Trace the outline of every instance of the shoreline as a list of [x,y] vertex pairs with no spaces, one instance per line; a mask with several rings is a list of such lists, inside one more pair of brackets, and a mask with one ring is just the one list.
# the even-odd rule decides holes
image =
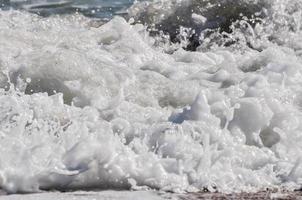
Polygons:
[[218,200],[230,200],[228,199],[234,200],[238,200],[243,199],[247,200],[264,199],[285,200],[293,200],[297,199],[302,200],[302,192],[301,190],[297,191],[276,191],[269,190],[265,191],[254,192],[250,193],[248,192],[236,193],[226,194],[217,192],[213,193],[208,192],[202,193],[189,193],[184,195],[180,195],[180,200],[201,200],[205,199]]
[[171,193],[166,193],[158,191],[120,191],[107,190],[103,191],[85,191],[63,192],[47,192],[43,193],[21,194],[14,194],[8,195],[1,193],[0,198],[2,200],[36,200],[40,199],[47,200],[54,199],[59,200],[64,199],[71,200],[89,200],[93,199],[98,200],[159,200],[203,200],[209,199],[214,200],[238,200],[242,199],[253,200],[258,199],[291,200],[302,200],[302,191],[273,191],[271,190],[252,193],[247,192],[226,194],[217,192],[212,193],[208,192],[202,192],[181,194]]

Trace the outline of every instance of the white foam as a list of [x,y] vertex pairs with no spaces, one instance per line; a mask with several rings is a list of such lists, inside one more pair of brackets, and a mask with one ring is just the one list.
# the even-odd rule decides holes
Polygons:
[[[111,188],[142,188],[149,187],[173,192],[196,191],[205,188],[227,192],[260,190],[267,187],[284,187],[291,189],[300,187],[302,175],[300,157],[302,152],[301,141],[301,55],[296,41],[301,36],[300,29],[294,31],[268,27],[262,29],[275,31],[272,35],[279,33],[274,40],[258,39],[264,50],[260,52],[247,48],[243,51],[234,51],[230,48],[214,49],[207,52],[189,52],[179,50],[172,54],[166,54],[147,33],[143,25],[130,25],[124,19],[117,17],[99,28],[90,27],[88,19],[75,15],[60,17],[41,18],[31,14],[15,11],[0,11],[0,44],[1,86],[9,86],[8,79],[17,86],[7,91],[1,90],[0,99],[0,187],[9,192],[35,192],[42,189]],[[286,31],[291,37],[283,37]]]

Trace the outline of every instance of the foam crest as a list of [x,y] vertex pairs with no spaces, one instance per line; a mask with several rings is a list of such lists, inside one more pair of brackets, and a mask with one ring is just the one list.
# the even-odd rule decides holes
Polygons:
[[[262,190],[266,188],[283,187],[293,190],[301,186],[301,104],[301,55],[298,42],[301,35],[300,29],[280,28],[276,22],[262,27],[266,34],[270,29],[279,34],[275,39],[257,38],[262,43],[261,51],[246,47],[237,51],[231,48],[215,48],[204,51],[189,52],[180,48],[172,53],[166,53],[165,48],[157,45],[157,41],[150,36],[142,24],[131,25],[125,19],[117,17],[99,28],[92,27],[89,19],[76,15],[44,18],[19,11],[0,11],[0,18],[0,70],[0,138],[0,187],[10,193],[58,189],[63,190],[84,188],[137,189],[151,188],[176,192],[208,190],[225,192]],[[283,37],[286,31],[291,37]],[[288,13],[289,6],[283,11]]]

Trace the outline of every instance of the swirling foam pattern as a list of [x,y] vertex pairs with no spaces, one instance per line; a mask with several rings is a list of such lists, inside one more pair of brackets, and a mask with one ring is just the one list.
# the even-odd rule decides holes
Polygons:
[[58,189],[62,190],[91,188],[112,189],[143,189],[148,187],[172,192],[197,191],[206,188],[211,191],[233,192],[238,191],[252,191],[276,187],[290,189],[300,188],[302,181],[302,81],[301,1],[273,1],[266,9],[266,17],[258,25],[235,29],[229,36],[237,39],[236,48],[213,45],[205,51],[202,47],[195,52],[189,52],[180,48],[166,54],[170,44],[158,45],[157,39],[150,37],[142,24],[133,25],[119,16],[99,27],[95,27],[90,19],[78,15],[54,16],[46,18],[20,11],[0,11],[0,121],[0,187],[10,193]]

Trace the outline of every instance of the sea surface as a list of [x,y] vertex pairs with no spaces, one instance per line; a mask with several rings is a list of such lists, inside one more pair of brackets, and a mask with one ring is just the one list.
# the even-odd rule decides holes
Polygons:
[[[227,193],[275,190],[301,190],[302,179],[302,0],[190,0],[108,1],[87,0],[45,1],[1,0],[0,23],[0,189],[5,194],[42,192],[46,191],[147,190],[178,193],[207,191]],[[115,197],[124,193],[109,193]],[[150,198],[155,194],[151,192],[146,195]],[[57,194],[49,193],[47,199]]]
[[12,8],[15,9],[19,9],[24,10],[46,16],[57,14],[69,14],[77,12],[89,17],[108,19],[112,18],[112,16],[119,14],[125,14],[127,8],[133,4],[133,0],[0,0],[2,10],[7,10]]

